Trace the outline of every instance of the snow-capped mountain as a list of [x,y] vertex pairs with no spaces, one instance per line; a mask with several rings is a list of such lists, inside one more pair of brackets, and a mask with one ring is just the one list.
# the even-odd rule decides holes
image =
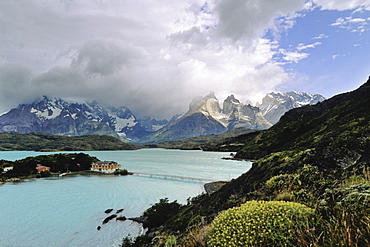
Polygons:
[[256,129],[265,129],[271,126],[271,125],[263,116],[259,108],[252,106],[249,104],[243,104],[233,95],[228,96],[223,103],[223,108],[221,109],[219,102],[213,92],[204,97],[200,97],[196,98],[190,103],[189,110],[184,116],[189,116],[195,113],[201,113],[206,116],[212,117],[212,118],[220,123],[227,129],[231,129],[241,127]]
[[197,97],[190,103],[188,112],[174,122],[164,127],[151,135],[149,135],[146,141],[151,142],[157,142],[177,140],[204,135],[219,134],[231,129],[242,127],[254,129],[266,129],[272,125],[263,117],[261,112],[258,107],[254,107],[250,105],[245,105],[241,103],[232,95],[226,99],[223,105],[223,109],[221,109],[219,102],[213,92],[212,92],[204,97]]
[[267,120],[273,124],[277,123],[282,115],[289,110],[295,108],[300,107],[306,105],[313,105],[326,99],[322,95],[318,94],[291,91],[286,93],[277,92],[273,92],[266,95],[262,100],[262,104],[256,104],[261,110],[263,115]]
[[229,95],[223,104],[223,113],[226,117],[225,121],[227,122],[227,128],[230,129],[241,127],[253,129],[266,129],[271,127],[271,123],[265,119],[261,111],[258,107],[252,106],[249,102],[246,104],[241,103],[240,101],[236,99],[234,95]]
[[0,116],[0,132],[18,132],[22,133],[41,132],[59,135],[75,136],[96,134],[99,135],[110,135],[124,139],[137,138],[137,135],[141,136],[148,133],[140,126],[137,119],[127,107],[104,107],[96,102],[74,103],[68,102],[61,99],[44,97],[42,100],[29,104],[22,104],[6,113]]
[[157,131],[162,128],[168,124],[169,124],[169,121],[165,119],[161,120],[158,120],[156,117],[152,116],[145,116],[138,119],[138,120],[140,124],[143,129],[149,132],[153,132]]
[[242,103],[232,95],[228,96],[223,103],[223,107],[221,108],[218,100],[213,92],[203,97],[197,97],[190,103],[188,112],[172,123],[166,126],[149,136],[145,141],[154,142],[169,141],[183,139],[202,135],[217,134],[222,133],[228,130],[241,127],[253,129],[266,129],[270,127],[279,120],[282,115],[287,111],[294,108],[309,104],[314,104],[325,99],[320,95],[316,94],[292,92],[284,93],[271,93],[266,95],[263,100],[262,104],[253,107],[249,100],[246,104]]
[[233,94],[226,98],[221,109],[218,99],[213,92],[203,97],[196,97],[189,105],[189,110],[184,114],[175,115],[171,120],[159,120],[152,116],[142,117],[138,120],[131,111],[125,106],[118,107],[104,106],[94,101],[82,103],[68,102],[58,98],[45,98],[30,104],[22,104],[6,113],[0,116],[0,132],[18,132],[22,133],[39,132],[70,136],[93,135],[111,135],[123,140],[149,142],[158,142],[184,139],[197,136],[222,133],[228,130],[241,127],[253,129],[267,129],[279,120],[282,115],[288,110],[308,104],[314,104],[325,99],[321,95],[315,94],[293,92],[283,93],[269,93],[263,99],[261,104],[254,106],[249,102],[242,104]]

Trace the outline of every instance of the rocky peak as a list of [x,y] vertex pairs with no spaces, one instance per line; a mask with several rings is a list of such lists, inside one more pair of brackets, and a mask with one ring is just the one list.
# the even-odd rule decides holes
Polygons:
[[233,111],[239,107],[240,107],[240,101],[238,99],[237,100],[233,94],[229,96],[225,99],[225,100],[223,104],[223,108],[222,112],[227,115],[233,114],[232,113]]
[[207,116],[212,116],[217,118],[220,117],[221,111],[221,110],[218,99],[215,96],[214,92],[210,92],[207,96],[203,97],[197,97],[193,99],[189,106],[189,111],[185,115],[187,116],[197,112],[200,112]]

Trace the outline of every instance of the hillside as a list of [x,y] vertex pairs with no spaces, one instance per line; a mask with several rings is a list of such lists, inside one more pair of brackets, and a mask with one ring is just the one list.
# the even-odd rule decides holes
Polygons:
[[80,151],[97,150],[131,150],[138,149],[138,147],[123,142],[112,136],[101,136],[97,135],[81,136],[70,137],[64,136],[60,136],[42,133],[36,133],[22,134],[12,132],[14,133],[0,133],[0,151],[24,150],[33,151],[72,151],[76,150]]
[[369,122],[370,118],[370,80],[353,92],[338,95],[314,106],[307,106],[291,110],[284,115],[279,122],[267,131],[261,132],[254,141],[247,144],[237,155],[238,158],[251,159],[259,159],[270,153],[286,150],[295,150],[314,149],[314,156],[321,159],[316,161],[321,165],[336,164],[344,168],[348,168],[349,164],[354,162],[363,164],[370,159],[366,150],[370,150],[369,136],[370,136]]
[[[292,241],[290,246],[335,246],[370,246],[370,222],[368,202],[370,195],[370,79],[355,91],[339,95],[313,106],[307,106],[291,110],[284,115],[277,124],[267,130],[244,135],[238,142],[245,138],[246,145],[235,154],[238,159],[256,159],[250,171],[231,181],[212,194],[199,196],[190,200],[187,206],[183,206],[172,212],[166,211],[166,220],[158,225],[152,223],[149,209],[145,215],[153,227],[147,236],[138,238],[133,246],[149,246],[153,236],[166,242],[173,233],[178,242],[186,246],[206,246],[211,221],[222,211],[238,206],[250,200],[262,200],[273,201],[280,200],[298,202],[314,209],[316,216],[322,222],[314,228],[305,228]],[[163,202],[152,207],[169,207]],[[233,143],[229,139],[226,143]]]

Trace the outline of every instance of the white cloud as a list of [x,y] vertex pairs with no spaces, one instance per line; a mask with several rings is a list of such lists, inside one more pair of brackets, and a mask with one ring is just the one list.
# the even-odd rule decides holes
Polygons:
[[318,45],[320,45],[323,43],[319,42],[314,42],[316,43],[306,45],[301,43],[301,44],[298,45],[297,50],[299,51],[304,50],[310,48],[314,48]]
[[340,54],[336,54],[332,56],[332,59],[336,59],[339,55],[340,57]]
[[359,9],[370,10],[370,0],[313,0],[313,2],[319,6],[324,10],[337,10],[341,11],[346,10]]
[[309,55],[308,53],[304,53],[296,51],[287,51],[283,49],[280,50],[281,54],[283,54],[283,58],[285,61],[292,62],[296,63],[303,59],[307,58]]
[[313,38],[314,39],[322,39],[327,38],[330,36],[323,34],[319,34],[319,35]]
[[364,32],[369,29],[369,24],[367,19],[361,18],[355,18],[351,16],[349,17],[341,17],[337,19],[335,23],[331,24],[333,26],[338,27],[344,29],[350,30],[352,32]]

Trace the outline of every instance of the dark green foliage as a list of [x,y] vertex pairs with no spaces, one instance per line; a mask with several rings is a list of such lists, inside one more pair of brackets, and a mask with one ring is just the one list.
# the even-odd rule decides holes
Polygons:
[[125,169],[119,169],[119,170],[115,172],[115,174],[120,175],[128,175],[128,171]]
[[[97,161],[98,159],[83,153],[65,154],[60,153],[58,154],[47,155],[43,155],[32,157],[28,157],[24,159],[13,162],[14,167],[13,170],[7,172],[4,176],[11,177],[15,177],[28,176],[37,173],[36,168],[37,164],[40,164],[44,166],[50,167],[50,171],[59,173],[77,171],[89,170],[91,166],[91,163]],[[47,176],[47,173],[43,174]]]
[[41,171],[40,174],[41,177],[50,177],[51,176],[51,172],[49,171]]
[[322,241],[324,246],[370,246],[370,180],[365,184],[363,183],[355,184],[345,188],[341,188],[327,189],[323,196],[323,198],[320,202],[318,209],[324,217],[324,235]]
[[146,219],[143,225],[146,227],[152,228],[157,227],[164,224],[171,218],[178,213],[181,207],[181,206],[177,201],[169,202],[168,198],[163,198],[165,199],[160,199],[160,201],[145,211],[143,215]]
[[0,151],[19,150],[42,151],[76,151],[99,150],[131,150],[138,149],[138,147],[123,142],[111,136],[89,135],[91,136],[75,136],[71,137],[65,136],[59,136],[42,133],[31,133],[27,134],[13,133],[0,133]]
[[152,238],[147,236],[138,236],[135,240],[132,238],[128,236],[128,237],[123,238],[122,243],[120,247],[136,247],[151,246]]

